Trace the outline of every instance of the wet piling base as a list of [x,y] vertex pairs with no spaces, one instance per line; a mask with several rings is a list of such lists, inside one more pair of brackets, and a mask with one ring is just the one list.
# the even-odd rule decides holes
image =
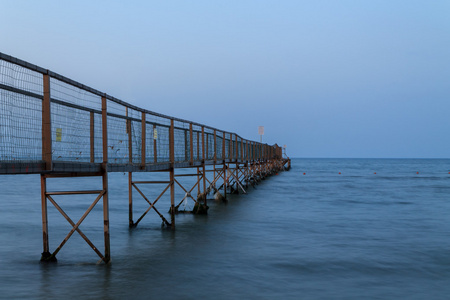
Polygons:
[[41,257],[40,262],[47,263],[52,263],[57,262],[57,258],[52,254],[49,252],[43,252],[41,255]]
[[205,204],[204,204],[197,202],[194,206],[192,213],[198,215],[206,215],[208,211],[209,207]]
[[228,201],[220,192],[216,192],[214,195],[214,199],[217,201],[224,202],[222,203],[227,203]]

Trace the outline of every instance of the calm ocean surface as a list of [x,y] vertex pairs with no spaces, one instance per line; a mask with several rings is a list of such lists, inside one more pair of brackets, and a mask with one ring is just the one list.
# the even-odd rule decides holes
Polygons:
[[[96,264],[98,257],[76,232],[61,250],[56,264],[41,264],[42,238],[39,175],[0,176],[0,298],[5,299],[251,299],[450,299],[450,160],[402,159],[293,159],[291,172],[283,172],[264,181],[246,195],[230,196],[228,205],[210,201],[209,216],[177,215],[177,231],[161,230],[159,217],[151,211],[133,231],[128,228],[128,199],[127,176],[122,173],[109,174],[112,265]],[[49,202],[49,232],[52,252],[72,228]],[[95,198],[91,196],[54,196],[75,223]],[[102,212],[99,204],[80,227],[103,253]],[[96,179],[50,180],[50,190],[100,189],[101,181]],[[135,221],[149,205],[135,192]],[[168,174],[138,174],[135,179],[166,178]],[[170,206],[165,197],[156,207],[165,214]],[[157,196],[156,191],[148,190],[149,195]]]

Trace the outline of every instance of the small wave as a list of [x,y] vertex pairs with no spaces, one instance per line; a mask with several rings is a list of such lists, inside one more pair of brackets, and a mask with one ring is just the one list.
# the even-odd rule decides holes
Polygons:
[[343,202],[351,204],[361,204],[374,205],[379,206],[379,205],[383,206],[398,205],[410,205],[414,204],[414,202],[408,201],[381,201],[377,200],[377,201],[364,200],[346,199],[347,200],[342,200],[338,202]]

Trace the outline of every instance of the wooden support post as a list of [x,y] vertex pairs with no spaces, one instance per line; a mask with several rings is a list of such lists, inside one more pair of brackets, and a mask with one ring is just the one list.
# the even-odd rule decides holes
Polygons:
[[104,260],[105,264],[110,262],[111,253],[110,255],[110,243],[109,222],[109,203],[108,182],[108,174],[107,170],[105,170],[102,176],[103,192],[104,190],[103,199],[103,207],[104,229],[104,246],[105,244]]
[[238,142],[238,137],[235,133],[235,153],[236,151],[235,156],[235,161],[237,162],[239,157],[239,153],[238,149],[239,151]]
[[261,145],[259,142],[257,145],[257,161],[260,162],[261,158]]
[[257,160],[260,161],[261,161],[261,143],[258,143],[257,148],[258,148],[257,153]]
[[246,155],[247,162],[249,162],[251,159],[251,143],[248,141],[246,141],[247,152]]
[[239,185],[239,165],[239,150],[238,137],[235,133],[235,153],[236,151],[235,158],[236,165],[235,172],[236,172],[235,174],[236,188],[236,192],[239,193],[238,185]]
[[129,191],[128,189],[129,197],[129,228],[134,227],[133,214],[133,208],[132,187],[132,181],[133,183],[132,176],[132,172],[128,172],[128,183]]
[[259,161],[259,143],[255,143],[255,161]]
[[247,163],[249,160],[249,144],[247,140],[246,141],[245,143],[246,147],[245,145],[246,149],[246,154],[245,159]]
[[41,183],[41,203],[42,219],[43,241],[43,251],[41,257],[41,261],[56,261],[56,257],[52,256],[49,249],[48,223],[47,205],[46,188],[46,176],[43,174],[40,175]]
[[246,188],[248,188],[249,178],[249,144],[247,140],[245,142],[245,155],[244,159],[245,163],[245,174],[246,184]]
[[94,112],[90,112],[90,162],[93,163],[95,162],[95,140],[95,123]]
[[153,127],[153,137],[154,153],[154,163],[157,163],[157,131],[156,124],[154,124]]
[[[128,137],[128,151],[129,161],[128,159],[129,164],[132,164],[132,127],[131,120],[127,118],[126,123],[126,130]],[[128,118],[128,107],[126,107],[126,115]]]
[[261,147],[262,151],[261,149],[262,157],[263,162],[265,159],[265,153],[266,155],[265,151],[266,153],[265,149],[265,145],[263,144],[261,144]]
[[217,154],[217,138],[216,131],[214,128],[214,157],[213,172],[214,180],[213,187],[215,190],[216,184],[215,186],[216,178],[216,172]]
[[[210,159],[209,158],[209,137],[208,133],[204,133],[202,131],[202,134],[204,134],[205,138],[204,137],[205,146],[205,150],[206,148],[204,158],[206,160]],[[203,128],[202,129],[203,131]]]
[[263,160],[265,161],[267,158],[267,146],[266,144],[262,144],[262,150]]
[[226,135],[224,131],[223,133],[222,149],[222,156],[223,162],[225,162],[226,156]]
[[[226,158],[227,158],[225,154],[226,146],[226,135],[224,131],[223,136],[223,153],[224,157],[223,164],[223,169],[224,185],[223,183],[224,191],[224,198],[227,199],[227,171]],[[229,157],[230,153],[228,156]]]
[[214,162],[213,167],[213,189],[216,190],[216,166]]
[[227,199],[227,187],[228,183],[227,166],[225,162],[223,164],[223,170],[224,182],[223,186],[224,190],[224,198]]
[[199,196],[201,193],[201,191],[200,178],[201,180],[200,175],[200,170],[198,166],[197,168],[197,183],[198,181],[197,190],[198,190],[197,193]]
[[102,134],[103,150],[102,181],[104,194],[103,197],[103,206],[104,228],[104,242],[105,248],[104,259],[105,263],[110,263],[110,244],[109,221],[109,213],[108,178],[108,170],[107,166],[108,162],[108,142],[107,119],[107,102],[106,97],[102,97]]
[[258,161],[259,161],[260,155],[260,145],[259,143],[255,143],[255,160]]
[[206,179],[205,160],[206,156],[205,149],[205,137],[204,126],[202,126],[202,169],[203,175],[202,173],[203,181],[203,191],[205,203],[204,204],[206,205]]
[[194,157],[193,152],[193,132],[192,123],[190,123],[189,126],[190,142],[190,165],[193,165],[193,161]]
[[262,158],[265,162],[266,158],[266,145],[264,144],[261,145],[262,149]]
[[260,158],[261,156],[261,160],[264,160],[264,145],[262,144],[260,144],[261,153]]
[[175,156],[175,152],[174,147],[175,149],[174,132],[174,121],[172,118],[169,133],[169,145],[170,151],[169,149],[170,165],[170,194],[171,206],[170,210],[171,214],[171,228],[175,230],[175,191],[174,170]]
[[[128,185],[129,205],[129,226],[130,228],[134,226],[133,217],[133,206],[132,189],[133,191],[132,184],[132,172],[128,172]],[[131,166],[132,162],[132,135],[131,120],[127,118],[126,123],[126,131],[128,135],[128,147],[129,159],[128,161]],[[128,117],[128,107],[126,107],[126,117]]]
[[[214,166],[215,166],[217,159],[217,143],[216,130],[214,130]],[[214,177],[215,179],[215,175],[214,173]]]
[[197,161],[200,160],[200,132],[197,131]]
[[265,144],[262,145],[263,149],[263,160],[266,161],[267,159],[267,145]]
[[104,170],[106,170],[108,161],[108,144],[107,123],[107,102],[106,97],[102,97],[102,142],[103,162],[103,166]]
[[228,146],[229,150],[228,148],[229,154],[229,161],[232,161],[233,157],[233,146],[232,148],[233,142],[232,135],[230,132],[229,137],[229,148]]
[[49,171],[52,170],[52,143],[51,120],[51,107],[50,84],[50,76],[47,74],[43,74],[43,90],[42,113],[42,160],[45,161],[45,169]]
[[188,142],[188,137],[187,130],[183,130],[184,134],[184,147],[185,157],[185,161],[190,161],[189,150],[188,152],[189,147]]
[[146,164],[146,116],[145,112],[142,112],[141,127],[141,169],[144,169]]
[[241,148],[240,159],[243,163],[244,159],[244,144],[242,138],[241,141],[241,145],[240,143],[241,147],[239,148]]

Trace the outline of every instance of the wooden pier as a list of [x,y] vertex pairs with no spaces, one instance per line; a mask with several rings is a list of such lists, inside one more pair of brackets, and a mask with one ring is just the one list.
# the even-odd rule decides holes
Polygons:
[[[277,145],[269,145],[244,139],[236,134],[201,124],[160,114],[137,107],[48,70],[10,56],[0,53],[0,175],[13,174],[40,174],[43,244],[42,261],[57,261],[55,257],[76,230],[105,263],[110,263],[110,246],[108,192],[108,172],[127,172],[129,191],[129,227],[136,227],[149,211],[153,211],[159,215],[165,227],[175,229],[176,213],[184,212],[179,208],[184,201],[192,201],[195,205],[192,213],[207,213],[207,195],[213,193],[218,201],[225,201],[228,193],[246,193],[249,186],[277,172],[290,168],[290,159],[283,155],[282,148]],[[78,227],[100,201],[103,207],[104,239],[104,252],[100,251]],[[102,183],[98,190],[52,191],[47,190],[47,182],[55,178],[84,177],[90,176],[101,177]],[[47,204],[52,204],[73,227],[55,250],[50,250],[49,243]],[[58,195],[75,195],[92,194],[92,203],[80,219],[76,222],[57,204]],[[156,181],[133,181],[133,172],[167,172],[169,179]],[[137,191],[150,206],[136,220],[133,209],[133,190]],[[153,185],[161,191],[158,197],[150,200],[143,192],[142,185]],[[166,194],[170,200],[169,211],[162,213],[155,205]],[[190,176],[196,178],[194,186],[188,186],[179,179],[183,176]],[[185,191],[184,199],[175,199],[175,187]],[[189,168],[195,171],[189,174],[176,174],[176,169]]]

